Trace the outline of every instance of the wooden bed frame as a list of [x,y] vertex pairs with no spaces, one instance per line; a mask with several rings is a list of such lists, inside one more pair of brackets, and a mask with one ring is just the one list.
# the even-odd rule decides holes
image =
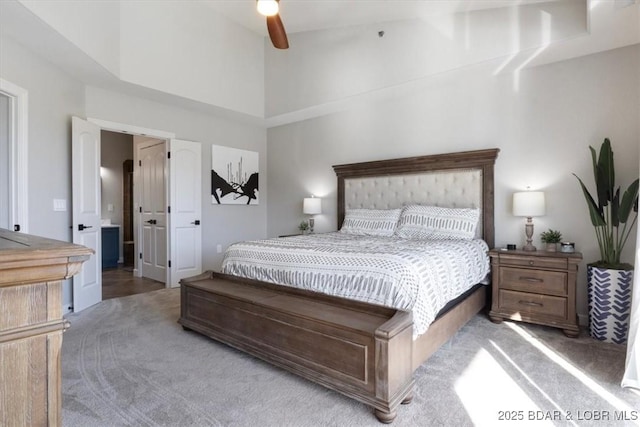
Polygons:
[[[208,271],[198,276],[181,280],[181,316],[178,322],[187,330],[194,330],[373,407],[378,420],[387,424],[395,419],[399,403],[409,403],[413,396],[413,372],[434,352],[485,306],[488,287],[481,286],[452,308],[439,316],[424,334],[413,340],[413,325],[411,313],[375,305]],[[499,149],[473,151],[334,166],[338,182],[338,227],[342,224],[347,206],[345,199],[345,180],[367,177],[382,177],[457,170],[479,170],[481,178],[482,235],[491,248],[494,242],[494,217],[493,168]]]

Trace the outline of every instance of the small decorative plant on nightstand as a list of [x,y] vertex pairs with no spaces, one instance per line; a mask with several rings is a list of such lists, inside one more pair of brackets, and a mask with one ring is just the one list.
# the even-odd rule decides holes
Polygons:
[[298,228],[302,234],[306,234],[308,232],[309,226],[308,222],[307,221],[303,221],[299,224]]
[[606,138],[600,148],[599,156],[593,147],[589,147],[591,151],[594,179],[596,186],[595,200],[581,179],[576,175],[585,197],[591,222],[594,227],[600,251],[600,259],[587,265],[589,320],[590,335],[594,338],[623,345],[627,339],[631,301],[631,288],[633,281],[633,265],[621,261],[622,250],[637,220],[639,180],[635,179],[623,194],[620,187],[616,187],[614,161],[610,140]]
[[551,252],[557,252],[557,244],[562,241],[562,235],[560,231],[549,229],[549,230],[542,232],[540,236],[541,241],[546,244],[546,251]]

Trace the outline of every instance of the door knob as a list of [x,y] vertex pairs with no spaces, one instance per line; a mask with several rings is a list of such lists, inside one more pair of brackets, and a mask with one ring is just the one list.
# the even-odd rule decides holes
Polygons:
[[157,224],[157,221],[155,219],[151,219],[151,220],[144,221],[147,223],[152,224],[152,225]]
[[93,228],[93,226],[85,226],[84,224],[80,224],[79,223],[78,228],[79,231],[83,231],[84,229]]
[[200,220],[196,220],[193,222],[191,222],[191,224],[200,225]]

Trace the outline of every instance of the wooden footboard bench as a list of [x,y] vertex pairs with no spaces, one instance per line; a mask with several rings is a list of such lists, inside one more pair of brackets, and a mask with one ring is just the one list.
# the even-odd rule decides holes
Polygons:
[[413,388],[412,347],[413,322],[411,313],[286,287],[255,282],[209,271],[181,281],[181,315],[179,322],[184,328],[196,331],[373,407],[377,418],[386,424],[394,420],[399,403],[411,402]]

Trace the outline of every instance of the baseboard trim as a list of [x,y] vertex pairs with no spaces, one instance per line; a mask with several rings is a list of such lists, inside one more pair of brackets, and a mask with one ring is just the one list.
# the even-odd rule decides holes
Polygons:
[[578,314],[578,321],[580,326],[588,326],[588,315],[584,314]]

